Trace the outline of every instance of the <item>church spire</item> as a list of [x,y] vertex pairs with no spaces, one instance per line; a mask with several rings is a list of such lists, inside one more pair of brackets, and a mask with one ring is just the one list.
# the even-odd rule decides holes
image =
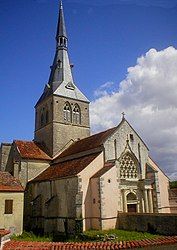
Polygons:
[[61,84],[62,83],[72,83],[73,85],[73,78],[70,64],[67,50],[67,46],[68,38],[67,38],[65,22],[62,2],[61,0],[60,4],[58,21],[56,37],[56,51],[54,59],[53,64],[51,67],[51,72],[48,83],[52,89],[53,93],[54,93]]
[[57,31],[56,36],[57,46],[59,46],[67,48],[67,36],[65,22],[63,8],[62,0],[60,1],[59,16],[57,28]]
[[88,100],[78,88],[75,84],[73,80],[72,69],[72,65],[70,65],[70,63],[68,53],[68,40],[67,36],[65,23],[63,5],[61,0],[60,3],[58,20],[56,36],[56,50],[52,66],[51,65],[51,70],[48,82],[44,89],[44,91],[37,103],[38,104],[44,100],[46,98],[51,95],[57,95],[78,100],[89,102]]

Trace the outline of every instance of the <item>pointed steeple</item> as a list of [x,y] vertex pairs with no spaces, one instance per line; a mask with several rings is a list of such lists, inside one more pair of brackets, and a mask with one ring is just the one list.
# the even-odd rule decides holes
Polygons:
[[67,36],[65,22],[63,8],[62,0],[60,2],[59,16],[57,28],[56,38],[57,44],[58,46],[62,46],[67,47]]
[[56,50],[53,63],[51,67],[51,70],[49,78],[48,83],[45,87],[44,91],[37,104],[42,101],[47,97],[52,94],[63,96],[65,97],[83,101],[90,102],[89,101],[85,96],[77,87],[74,83],[73,78],[70,62],[69,61],[67,45],[68,47],[68,38],[67,38],[65,22],[62,1],[60,1],[60,4],[58,21],[56,37]]
[[89,109],[89,100],[85,96],[78,88],[75,84],[73,79],[71,67],[68,55],[68,39],[67,37],[62,2],[60,2],[59,12],[56,35],[56,47],[55,54],[50,74],[49,79],[40,98],[35,107],[36,112],[35,115],[35,135],[34,140],[44,146],[52,158],[59,153],[59,151],[64,149],[71,141],[81,139],[90,136]]

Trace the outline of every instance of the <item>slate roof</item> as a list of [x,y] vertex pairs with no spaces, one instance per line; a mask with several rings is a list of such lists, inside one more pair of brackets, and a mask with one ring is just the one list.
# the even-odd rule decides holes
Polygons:
[[22,158],[30,159],[45,160],[53,160],[43,151],[41,146],[33,141],[25,141],[15,140],[14,142],[17,147]]
[[63,152],[56,158],[61,158],[72,155],[82,152],[90,150],[96,148],[100,147],[104,142],[107,138],[108,137],[118,128],[116,127],[109,129],[105,131],[93,135],[83,139],[75,142]]
[[115,163],[114,162],[108,163],[109,162],[105,163],[103,168],[101,169],[90,178],[98,178],[102,176],[103,175],[108,171],[114,166],[115,166]]
[[67,177],[71,177],[76,175],[89,165],[100,153],[95,153],[93,154],[75,159],[67,161],[61,163],[57,163],[52,165],[43,172],[36,177],[30,182],[34,182],[47,181],[54,180]]
[[13,177],[10,173],[6,172],[4,172],[0,171],[0,192],[23,192],[24,190],[20,183],[20,181]]

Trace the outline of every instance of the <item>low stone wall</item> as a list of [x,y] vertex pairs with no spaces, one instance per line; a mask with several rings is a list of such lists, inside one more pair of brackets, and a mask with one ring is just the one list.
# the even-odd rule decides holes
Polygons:
[[148,232],[156,234],[167,235],[177,235],[177,214],[147,214],[135,213],[137,214],[131,213],[118,213],[117,222],[116,228],[126,230],[135,231]]

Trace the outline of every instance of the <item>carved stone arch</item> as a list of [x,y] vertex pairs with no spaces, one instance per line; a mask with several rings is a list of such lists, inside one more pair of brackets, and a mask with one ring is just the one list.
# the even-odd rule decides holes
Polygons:
[[73,123],[76,124],[81,124],[81,111],[80,107],[76,102],[73,107]]
[[129,202],[133,201],[137,201],[137,194],[135,192],[129,191],[131,192],[128,192],[126,196],[127,196],[127,201],[131,201]]
[[133,190],[129,191],[126,195],[127,211],[128,212],[138,212],[138,197],[136,193],[137,192],[135,192]]
[[63,109],[63,118],[65,122],[71,123],[72,121],[72,111],[71,106],[69,102],[65,102]]

